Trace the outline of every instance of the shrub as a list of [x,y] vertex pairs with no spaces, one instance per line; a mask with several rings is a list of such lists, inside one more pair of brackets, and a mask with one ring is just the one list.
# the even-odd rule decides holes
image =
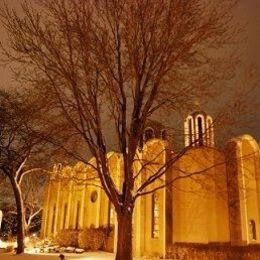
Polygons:
[[106,229],[102,228],[87,228],[89,229],[85,229],[79,233],[78,241],[79,243],[79,247],[87,250],[89,249],[95,251],[96,251],[103,248],[104,246],[105,241],[106,237]]
[[12,245],[8,245],[5,250],[7,251],[5,252],[13,252],[14,250],[14,246]]
[[106,238],[104,246],[104,251],[111,252],[111,254],[114,250],[114,227],[112,226],[108,227],[110,228],[106,227],[106,233],[108,236]]
[[111,252],[111,254],[114,250],[114,237],[110,237],[110,236],[106,238],[104,246],[104,251],[109,252]]
[[56,238],[56,242],[61,246],[70,246],[77,247],[78,245],[78,236],[79,232],[77,230],[67,229],[65,230],[60,230],[57,235]]

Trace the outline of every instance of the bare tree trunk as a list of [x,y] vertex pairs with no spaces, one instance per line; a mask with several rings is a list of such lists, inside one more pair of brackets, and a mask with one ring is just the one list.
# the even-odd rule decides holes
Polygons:
[[24,240],[25,236],[24,225],[24,210],[22,196],[20,188],[17,182],[12,178],[10,178],[14,193],[16,205],[17,213],[17,254],[20,254],[24,252]]
[[25,236],[29,235],[29,231],[30,229],[28,224],[26,223],[24,223],[24,232]]
[[117,245],[116,260],[132,260],[132,213],[127,212],[129,213],[118,214],[117,216],[118,224],[118,232]]

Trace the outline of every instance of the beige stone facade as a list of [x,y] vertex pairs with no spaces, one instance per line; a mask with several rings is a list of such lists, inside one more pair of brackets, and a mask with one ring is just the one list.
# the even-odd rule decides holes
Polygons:
[[[223,149],[217,149],[215,145],[212,118],[200,111],[188,116],[184,123],[185,139],[185,146],[183,154],[167,171],[165,175],[152,185],[157,186],[167,182],[173,183],[153,193],[137,199],[134,211],[133,228],[133,236],[134,256],[150,255],[166,256],[167,248],[176,243],[229,243],[233,245],[240,245],[260,243],[260,152],[258,143],[250,135],[244,135],[230,140]],[[116,229],[116,216],[105,194],[99,186],[99,181],[95,178],[95,174],[89,167],[77,162],[75,166],[56,166],[56,171],[61,178],[52,178],[46,190],[42,223],[42,237],[55,237],[58,231],[64,229],[82,229],[89,227],[112,226]],[[138,158],[155,161],[138,177],[137,185],[150,176],[150,174],[177,156],[167,137],[164,129],[153,129],[150,125],[144,137],[144,143],[138,152]],[[112,152],[107,155],[111,173],[116,184],[120,188],[121,183],[122,161],[120,154]],[[137,162],[135,166],[136,173],[140,170],[141,165]]]

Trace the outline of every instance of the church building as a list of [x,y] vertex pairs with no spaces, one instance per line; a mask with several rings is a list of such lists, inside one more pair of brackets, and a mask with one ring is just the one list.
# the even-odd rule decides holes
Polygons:
[[[164,175],[154,183],[154,187],[168,183],[168,185],[152,193],[138,198],[135,204],[133,222],[133,255],[138,256],[166,256],[168,248],[177,243],[198,243],[203,244],[216,243],[237,245],[260,244],[260,154],[259,145],[254,138],[249,135],[244,135],[233,138],[220,148],[215,146],[214,127],[213,118],[200,110],[189,115],[184,121],[184,147],[181,152],[176,151],[165,129],[160,125],[149,124],[145,130],[143,143],[136,155],[144,161],[157,161],[137,177],[137,183],[142,183],[152,172],[174,160],[173,164],[169,167]],[[47,187],[44,203],[42,222],[42,237],[47,238],[54,238],[60,230],[69,229],[81,230],[85,228],[110,226],[114,227],[114,251],[117,239],[116,234],[117,226],[115,212],[105,193],[100,187],[94,171],[89,167],[80,162],[73,166],[55,165],[55,171],[60,178],[53,176]],[[107,154],[111,174],[116,185],[121,188],[122,180],[122,156],[114,151]],[[137,173],[140,169],[141,165],[137,162],[134,168]]]

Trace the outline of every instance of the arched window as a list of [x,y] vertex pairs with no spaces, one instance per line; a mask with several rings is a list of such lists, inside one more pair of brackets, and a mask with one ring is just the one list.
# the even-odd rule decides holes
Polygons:
[[152,228],[151,232],[152,234],[152,238],[159,238],[159,233],[160,232],[159,225],[159,219],[160,215],[159,206],[159,197],[158,193],[153,193],[152,196]]
[[200,117],[199,116],[197,120],[198,126],[198,145],[201,146],[203,145],[203,133],[202,118]]
[[63,219],[63,228],[64,230],[66,226],[66,222],[67,212],[68,204],[66,203],[64,204]]
[[212,121],[213,123],[212,117],[208,115],[202,111],[197,111],[192,114],[187,116],[184,122],[185,145],[186,146],[191,146],[200,146],[207,145],[211,147],[215,146],[214,145],[214,135],[213,126]]
[[115,215],[114,210],[111,202],[109,202],[108,209],[108,236],[112,235],[111,234],[111,232],[110,232],[113,228],[114,227],[114,223],[115,219],[114,221]]
[[192,121],[191,117],[188,121],[188,125],[189,137],[189,145],[192,145],[192,133],[193,135],[192,130]]
[[77,231],[79,227],[80,213],[80,203],[78,200],[77,204],[76,213],[75,224],[75,228]]
[[209,146],[212,146],[212,142],[213,136],[212,137],[213,132],[212,134],[213,129],[212,128],[212,123],[211,119],[207,119],[207,130],[208,142],[207,142]]
[[153,138],[154,138],[154,130],[153,129],[149,127],[150,128],[146,128],[144,134],[144,140],[147,141]]
[[112,206],[110,206],[109,214],[110,216],[110,223],[113,224],[114,222],[114,217],[115,213],[114,215],[114,210]]
[[57,165],[57,171],[61,171],[62,169],[62,165],[63,164],[59,163]]
[[249,222],[249,226],[250,236],[251,240],[257,240],[256,226],[255,221],[251,219]]
[[56,212],[56,204],[54,204],[53,208],[52,217],[51,232],[53,235],[55,226]]
[[138,146],[139,151],[141,151],[143,147],[144,139],[141,135],[141,138],[139,139]]
[[91,202],[94,203],[97,201],[98,195],[97,191],[95,190],[93,191],[92,192],[90,198]]
[[163,140],[167,140],[167,132],[164,128],[161,132],[161,139]]

